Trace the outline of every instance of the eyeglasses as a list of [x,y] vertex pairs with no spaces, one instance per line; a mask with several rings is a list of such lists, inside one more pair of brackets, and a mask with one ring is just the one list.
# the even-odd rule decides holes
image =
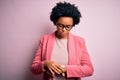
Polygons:
[[68,25],[66,26],[62,24],[57,24],[55,25],[59,28],[57,29],[61,29],[61,30],[65,28],[68,32],[69,31],[71,30],[73,26],[72,25]]

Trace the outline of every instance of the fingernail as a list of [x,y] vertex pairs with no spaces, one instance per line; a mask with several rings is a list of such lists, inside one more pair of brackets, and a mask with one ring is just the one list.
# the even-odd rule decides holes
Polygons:
[[62,73],[62,76],[65,76],[65,73]]

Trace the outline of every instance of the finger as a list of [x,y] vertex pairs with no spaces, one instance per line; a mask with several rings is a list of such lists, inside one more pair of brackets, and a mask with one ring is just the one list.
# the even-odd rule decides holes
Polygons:
[[66,73],[66,66],[62,65],[60,67],[64,73],[65,71]]
[[57,69],[58,69],[61,73],[63,70],[60,64],[56,64]]
[[65,76],[65,73],[62,73],[62,76]]
[[51,73],[53,77],[54,75],[54,73],[50,67],[49,70]]
[[54,70],[57,74],[61,74],[63,72],[59,67],[58,65],[54,64],[53,65]]

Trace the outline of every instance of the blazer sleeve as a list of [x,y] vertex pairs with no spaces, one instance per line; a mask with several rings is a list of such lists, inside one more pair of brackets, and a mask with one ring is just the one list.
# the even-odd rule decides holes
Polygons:
[[42,54],[43,50],[42,52],[43,44],[43,38],[41,38],[39,42],[39,45],[36,53],[33,60],[31,67],[31,72],[35,74],[39,74],[45,71],[44,66],[44,61],[42,61]]
[[89,76],[91,76],[92,75],[94,71],[93,66],[91,62],[90,57],[87,50],[84,39],[83,39],[80,46],[81,46],[81,54],[80,58],[81,56],[80,60],[80,64],[76,65],[67,65],[67,69],[66,74],[67,72],[67,78],[75,77],[78,78]]

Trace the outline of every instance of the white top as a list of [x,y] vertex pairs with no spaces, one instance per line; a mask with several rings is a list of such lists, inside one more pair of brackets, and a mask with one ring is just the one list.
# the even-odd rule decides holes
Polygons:
[[[58,63],[58,64],[67,65],[68,63],[68,50],[67,41],[68,43],[67,39],[60,39],[56,38],[55,41],[54,48],[53,46],[53,51],[51,56],[51,60],[52,60]],[[56,76],[52,79],[55,80],[65,80],[65,77],[64,77],[60,75],[54,75]]]

